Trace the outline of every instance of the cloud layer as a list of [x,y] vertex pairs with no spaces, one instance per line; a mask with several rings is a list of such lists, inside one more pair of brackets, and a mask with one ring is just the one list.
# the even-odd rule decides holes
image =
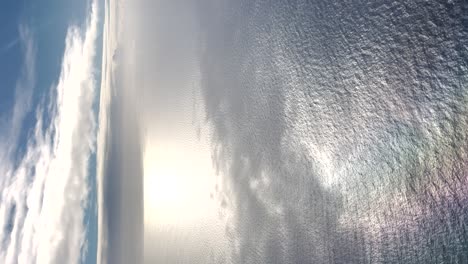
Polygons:
[[84,211],[88,190],[87,176],[89,157],[94,150],[96,125],[92,106],[96,93],[95,73],[93,63],[97,33],[97,6],[95,1],[90,7],[85,27],[69,26],[60,76],[56,86],[50,93],[49,103],[44,102],[35,109],[36,123],[25,144],[24,154],[15,160],[13,156],[13,150],[18,144],[16,136],[21,129],[34,86],[35,47],[32,37],[26,28],[21,30],[21,42],[24,48],[25,62],[23,73],[18,82],[16,103],[10,117],[3,116],[1,121],[2,128],[9,129],[5,137],[0,139],[0,172],[3,176],[0,185],[1,192],[0,215],[0,263],[78,263],[85,244],[85,228],[83,224]]

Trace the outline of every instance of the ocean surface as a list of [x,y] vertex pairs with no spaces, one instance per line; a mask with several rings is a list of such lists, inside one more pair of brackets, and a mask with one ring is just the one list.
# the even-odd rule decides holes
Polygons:
[[468,263],[468,2],[460,0],[362,1],[280,1],[129,1],[121,0],[120,16],[123,44],[118,48],[119,56],[134,60],[125,72],[135,80],[133,88],[144,153],[144,260],[148,263]]

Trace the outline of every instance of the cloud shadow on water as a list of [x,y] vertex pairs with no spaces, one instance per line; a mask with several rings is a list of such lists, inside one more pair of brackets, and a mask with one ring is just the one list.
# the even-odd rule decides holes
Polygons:
[[[453,263],[466,257],[463,243],[429,244],[435,240],[450,241],[457,235],[461,241],[466,241],[466,231],[462,223],[468,208],[458,201],[467,200],[463,193],[466,187],[466,134],[459,129],[467,127],[466,108],[466,75],[459,70],[467,67],[466,51],[459,47],[467,43],[466,20],[461,14],[468,8],[461,0],[450,3],[397,3],[344,3],[321,1],[312,4],[302,1],[279,1],[272,3],[257,1],[238,1],[234,3],[203,3],[199,8],[201,35],[201,86],[208,121],[214,128],[213,158],[220,173],[227,176],[226,190],[234,195],[228,203],[234,211],[234,224],[226,230],[233,240],[233,263],[411,263],[448,261]],[[448,122],[454,124],[439,137],[434,127],[446,127]],[[335,178],[332,184],[326,184],[322,179]],[[448,232],[449,227],[456,228],[456,232]]]

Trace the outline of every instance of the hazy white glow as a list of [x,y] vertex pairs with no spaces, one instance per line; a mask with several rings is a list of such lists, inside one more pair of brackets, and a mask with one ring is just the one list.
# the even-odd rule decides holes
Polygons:
[[182,225],[184,226],[198,222],[210,214],[207,210],[213,209],[212,211],[216,213],[214,201],[209,195],[213,193],[216,179],[212,169],[209,151],[198,150],[196,145],[188,141],[184,142],[180,142],[173,140],[156,140],[152,139],[146,144],[146,148],[144,156],[144,178],[145,224],[158,227],[169,225]]

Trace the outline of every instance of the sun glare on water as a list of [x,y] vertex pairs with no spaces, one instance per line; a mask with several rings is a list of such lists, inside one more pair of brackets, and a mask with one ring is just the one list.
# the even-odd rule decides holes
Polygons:
[[147,144],[144,156],[144,198],[145,224],[161,227],[167,225],[189,225],[203,220],[206,215],[211,215],[205,211],[214,207],[214,202],[210,197],[215,184],[215,177],[209,165],[211,164],[209,153],[201,153],[195,147],[191,148],[169,140],[162,140],[157,142],[152,142]]

